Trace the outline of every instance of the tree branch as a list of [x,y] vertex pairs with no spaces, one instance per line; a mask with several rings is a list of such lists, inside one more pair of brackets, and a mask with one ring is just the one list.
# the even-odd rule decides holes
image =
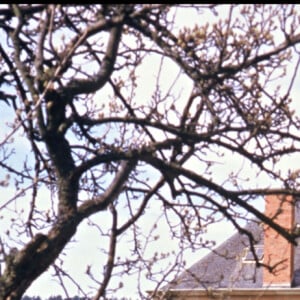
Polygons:
[[110,204],[110,208],[112,215],[112,222],[110,238],[109,248],[107,261],[105,270],[104,279],[103,279],[100,287],[96,294],[93,298],[93,300],[99,300],[100,298],[101,297],[105,295],[105,292],[111,278],[112,273],[114,266],[115,256],[117,241],[117,221],[118,217],[117,212],[113,204]]
[[177,164],[164,162],[157,158],[151,157],[145,159],[145,161],[152,165],[154,167],[159,170],[163,173],[168,173],[174,177],[183,176],[189,179],[195,183],[200,187],[204,187],[214,191],[222,197],[226,199],[229,199],[252,214],[275,230],[282,235],[282,236],[295,245],[298,243],[295,241],[295,237],[281,227],[267,216],[246,202],[241,199],[236,192],[232,192],[227,190],[221,186],[211,181],[206,179],[194,172],[186,169]]
[[[122,32],[123,25],[122,24],[123,22],[122,17],[115,26],[113,26],[110,31],[110,35],[106,50],[106,53],[101,66],[99,73],[91,79],[74,79],[69,82],[66,87],[61,88],[59,92],[62,96],[60,97],[66,96],[70,99],[77,95],[81,94],[85,94],[92,93],[102,88],[109,79],[113,71],[115,63]],[[89,35],[94,31],[95,30],[90,30]]]
[[137,160],[133,159],[134,160],[124,161],[120,164],[120,168],[113,181],[106,190],[100,197],[93,199],[85,201],[82,205],[78,207],[78,214],[82,219],[89,216],[96,212],[106,209],[110,203],[112,203],[118,196],[122,190],[124,184],[128,179],[128,177],[137,164]]

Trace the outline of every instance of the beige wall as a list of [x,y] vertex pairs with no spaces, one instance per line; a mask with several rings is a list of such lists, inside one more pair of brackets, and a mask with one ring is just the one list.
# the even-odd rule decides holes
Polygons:
[[300,289],[288,288],[284,289],[240,289],[231,291],[227,289],[222,289],[214,291],[198,290],[189,290],[169,291],[164,294],[162,293],[152,300],[300,300]]

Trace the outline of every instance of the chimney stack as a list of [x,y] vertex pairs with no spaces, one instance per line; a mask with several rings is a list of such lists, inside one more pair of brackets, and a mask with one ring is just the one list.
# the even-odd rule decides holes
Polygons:
[[[275,266],[272,273],[266,268],[263,269],[263,285],[266,287],[291,287],[294,270],[294,246],[273,229],[266,225],[264,226],[264,264],[271,266]],[[269,195],[265,197],[265,215],[273,219],[274,221],[288,231],[294,230],[294,205],[292,196],[278,195]]]

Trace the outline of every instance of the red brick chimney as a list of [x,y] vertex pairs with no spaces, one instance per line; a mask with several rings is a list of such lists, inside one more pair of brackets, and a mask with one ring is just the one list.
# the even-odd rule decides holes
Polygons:
[[[271,266],[276,266],[271,274],[267,268],[263,268],[263,282],[264,286],[275,287],[291,287],[294,269],[294,246],[278,233],[268,226],[264,226],[264,263]],[[294,227],[294,209],[293,198],[290,196],[269,195],[265,197],[265,214],[273,219],[277,223],[290,232]]]

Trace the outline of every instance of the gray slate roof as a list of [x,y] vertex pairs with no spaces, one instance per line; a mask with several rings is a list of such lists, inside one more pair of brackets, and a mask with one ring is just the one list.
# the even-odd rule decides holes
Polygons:
[[[243,260],[249,248],[249,240],[247,236],[236,233],[218,247],[188,269],[172,282],[168,285],[167,289],[181,289],[236,288],[263,288],[263,267],[256,267],[255,261],[247,262]],[[256,245],[263,248],[263,227],[258,221],[252,220],[247,223],[245,229],[251,233],[255,239]],[[294,268],[294,279],[292,285],[294,287],[300,287],[300,245],[295,247]],[[300,224],[300,208],[296,208],[295,219],[296,223]]]

